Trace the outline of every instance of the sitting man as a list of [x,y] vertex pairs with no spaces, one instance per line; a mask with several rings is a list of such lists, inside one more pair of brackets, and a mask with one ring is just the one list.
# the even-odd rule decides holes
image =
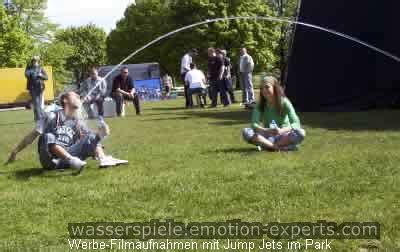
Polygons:
[[7,163],[15,162],[17,154],[31,144],[40,135],[38,149],[41,164],[44,169],[59,169],[74,168],[80,172],[86,164],[84,160],[90,157],[96,158],[100,163],[100,168],[110,167],[129,163],[124,160],[119,160],[105,154],[100,143],[105,137],[109,135],[110,131],[107,125],[104,121],[101,122],[97,134],[88,129],[83,122],[78,116],[81,105],[80,96],[73,92],[68,92],[61,96],[60,101],[62,109],[58,111],[46,114],[37,124],[34,130],[25,137],[11,153]]
[[188,91],[189,107],[192,108],[193,106],[193,102],[192,95],[194,94],[198,94],[200,99],[200,105],[203,109],[207,101],[206,100],[207,93],[206,84],[206,78],[204,74],[201,70],[198,70],[195,64],[191,62],[190,66],[191,70],[186,74],[185,80],[186,84],[189,88]]
[[107,91],[107,84],[105,80],[99,76],[96,68],[92,67],[89,71],[89,77],[86,81],[82,83],[79,89],[79,93],[83,100],[85,110],[88,114],[89,118],[94,118],[94,114],[91,108],[92,103],[97,105],[97,107],[99,116],[102,117],[104,116],[104,108],[103,104]]
[[129,76],[129,71],[127,67],[123,67],[121,70],[121,74],[116,77],[113,82],[112,92],[112,96],[116,103],[116,111],[118,116],[121,116],[123,108],[124,99],[132,100],[136,111],[136,114],[139,115],[141,114],[140,107],[140,102],[139,97],[136,93],[133,80],[131,76]]

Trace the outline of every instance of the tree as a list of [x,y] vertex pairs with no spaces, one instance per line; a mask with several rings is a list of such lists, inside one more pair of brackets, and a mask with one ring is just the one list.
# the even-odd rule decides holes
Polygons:
[[64,42],[55,41],[50,43],[43,43],[39,49],[39,55],[41,55],[42,63],[44,65],[52,66],[53,70],[53,76],[57,86],[64,84],[69,84],[73,77],[72,72],[67,70],[67,59],[72,56],[74,52],[73,47]]
[[32,48],[30,39],[24,31],[20,28],[18,23],[11,17],[7,14],[3,6],[0,4],[0,67],[10,67],[25,66],[27,58],[29,58]]
[[57,28],[56,24],[51,23],[45,15],[45,11],[47,8],[47,0],[12,0],[12,7],[9,8],[9,12],[13,17],[17,19],[20,24],[21,29],[23,29],[27,34],[33,38],[35,42],[41,42],[51,40],[53,35]]
[[73,72],[75,80],[79,82],[83,81],[90,66],[98,66],[106,63],[106,33],[101,29],[92,24],[80,27],[73,27],[63,30],[56,34],[56,42],[63,42],[71,48],[72,52],[66,59],[66,70]]
[[[278,63],[280,71],[280,77],[283,82],[285,82],[285,76],[287,68],[288,52],[290,49],[290,44],[292,40],[293,35],[292,30],[293,32],[293,26],[289,24],[285,23],[281,23],[279,30],[280,35],[279,44],[277,48],[277,55],[279,55],[279,63]],[[296,19],[299,0],[266,0],[266,3],[270,6],[274,13],[274,15],[280,18],[295,20]]]
[[[265,71],[274,68],[276,59],[273,52],[277,44],[276,43],[277,34],[275,30],[276,24],[271,22],[263,21],[241,20],[236,20],[232,21],[224,21],[201,26],[187,32],[182,35],[183,39],[179,39],[188,46],[195,47],[199,44],[204,50],[209,47],[221,47],[227,49],[235,60],[234,63],[238,61],[240,47],[246,47],[253,57],[256,64],[256,71]],[[214,18],[234,16],[271,16],[271,11],[264,1],[255,0],[251,1],[243,0],[228,0],[220,1],[216,0],[212,1],[204,0],[184,0],[180,1],[175,1],[172,8],[176,11],[173,18],[176,22],[180,22],[187,25],[192,23]],[[206,56],[202,56],[202,62],[205,63]]]
[[[117,63],[130,53],[159,36],[180,27],[213,18],[233,16],[269,16],[272,12],[263,0],[175,0],[165,1],[147,0],[145,1],[138,1],[136,6],[131,6],[126,10],[124,18],[117,24],[117,28],[112,31],[107,41],[107,51],[111,64]],[[239,48],[244,46],[248,48],[255,60],[259,71],[264,71],[275,67],[276,58],[274,52],[276,50],[278,34],[276,28],[276,24],[269,22],[247,21],[226,21],[200,26],[178,34],[155,45],[130,61],[131,63],[145,61],[159,61],[164,68],[171,74],[178,75],[180,58],[190,48],[200,48],[201,54],[196,60],[204,69],[207,58],[206,49],[210,47],[220,47],[227,48],[237,63]]]
[[[115,30],[111,31],[107,39],[107,52],[109,63],[114,64],[118,63],[135,50],[156,38],[160,35],[172,29],[176,26],[168,21],[171,10],[168,7],[168,1],[152,0],[146,0],[144,1],[137,1],[136,5],[132,5],[126,9],[124,18],[118,22]],[[137,56],[129,62],[131,63],[138,62],[153,61],[163,57],[160,50],[163,43],[159,43],[152,48]],[[159,61],[165,69],[163,64],[167,59]],[[166,71],[172,71],[172,68]]]

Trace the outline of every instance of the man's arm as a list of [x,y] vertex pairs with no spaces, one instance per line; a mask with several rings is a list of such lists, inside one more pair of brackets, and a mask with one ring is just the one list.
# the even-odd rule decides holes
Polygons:
[[249,66],[251,71],[253,71],[255,66],[255,64],[253,59],[249,54]]
[[25,76],[27,80],[27,83],[26,88],[29,92],[30,88],[30,85],[31,71],[28,67],[25,71]]
[[18,153],[25,149],[28,146],[32,144],[35,139],[39,136],[40,136],[40,134],[36,129],[32,131],[28,134],[28,135],[24,137],[22,141],[12,150],[8,159],[6,163],[6,165],[11,163],[15,161]]
[[201,82],[202,86],[201,84],[202,88],[206,88],[207,84],[207,79],[205,75],[204,76],[204,72],[201,71],[202,77],[202,84]]
[[135,85],[134,82],[133,78],[129,76],[128,79],[129,77],[129,88],[131,88],[130,93],[132,96],[136,93]]
[[229,58],[226,59],[226,64],[225,68],[226,72],[226,78],[229,79],[231,78],[232,67],[231,62]]
[[204,77],[202,80],[202,88],[204,88],[204,90],[207,86],[207,82],[205,76]]
[[136,91],[135,88],[133,79],[131,77],[127,77],[129,78],[128,81],[128,91],[122,90],[119,86],[119,84],[117,88],[116,87],[116,92],[120,93],[120,94],[133,97]]
[[225,66],[222,60],[221,61],[221,66],[219,70],[219,80],[222,80],[223,78],[224,73],[225,69]]
[[112,92],[113,96],[114,94],[118,94],[118,93],[122,94],[121,91],[119,83],[119,76],[118,76],[114,78],[112,84]]
[[123,95],[130,96],[134,94],[134,93],[133,89],[131,92],[127,92],[119,88],[117,88],[116,91],[121,94]]
[[39,77],[43,80],[48,80],[48,76],[45,70],[43,69],[41,69],[40,76]]
[[100,92],[102,97],[105,97],[107,93],[107,83],[105,79],[101,79],[99,85]]
[[25,76],[27,79],[31,78],[32,70],[28,68],[25,70]]
[[189,57],[184,56],[182,60],[182,66],[186,72],[190,71],[191,70],[190,67],[191,62],[189,61],[191,61]]

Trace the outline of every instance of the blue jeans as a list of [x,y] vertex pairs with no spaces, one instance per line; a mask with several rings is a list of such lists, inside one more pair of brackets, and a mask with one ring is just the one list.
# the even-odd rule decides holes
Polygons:
[[96,98],[92,98],[88,101],[83,104],[83,106],[88,114],[89,118],[95,118],[93,110],[91,109],[91,105],[94,104],[97,106],[98,114],[100,116],[104,116],[104,98],[102,97],[98,97]]
[[227,91],[225,87],[225,84],[223,80],[213,80],[211,81],[210,82],[211,94],[212,106],[217,106],[218,97],[218,93],[220,93],[220,95],[221,103],[225,105],[225,106],[230,104],[229,99],[227,95]]
[[205,88],[191,88],[189,89],[188,90],[188,95],[189,103],[189,107],[193,107],[193,95],[196,94],[199,96],[200,100],[200,106],[204,106],[207,102],[206,103],[207,91]]
[[[54,134],[50,133],[46,133],[40,137],[38,144],[38,149],[40,161],[44,169],[65,169],[70,167],[65,161],[61,161],[57,168],[53,161],[56,157],[50,153],[49,147],[53,144],[57,144],[56,138]],[[90,157],[95,157],[96,153],[96,149],[100,144],[100,139],[96,134],[90,133],[76,143],[69,147],[63,148],[72,156],[80,158],[81,160],[85,160]]]
[[251,72],[249,73],[240,73],[240,80],[242,91],[242,95],[243,95],[242,99],[243,103],[245,103],[247,104],[255,101],[254,88],[252,78],[252,74]]
[[[299,145],[304,141],[306,134],[305,130],[303,129],[292,129],[292,130],[288,132],[283,135],[273,136],[269,136],[261,134],[262,137],[264,137],[271,142],[274,143],[279,141],[281,137],[285,136],[289,136],[291,144],[287,146],[288,150],[292,150],[296,149],[298,145]],[[247,142],[250,143],[255,136],[260,134],[255,132],[255,130],[251,128],[244,128],[242,132],[243,139]]]
[[41,119],[43,115],[43,106],[42,108],[43,100],[43,91],[39,90],[30,90],[30,94],[32,98],[32,103],[34,115],[34,120],[37,121]]
[[225,85],[225,87],[229,95],[230,101],[231,103],[235,103],[236,101],[235,97],[234,90],[232,82],[232,79],[223,78],[225,79],[223,80]]

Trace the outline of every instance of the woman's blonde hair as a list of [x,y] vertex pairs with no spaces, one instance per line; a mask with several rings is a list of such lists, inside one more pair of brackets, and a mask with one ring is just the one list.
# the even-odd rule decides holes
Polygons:
[[275,108],[278,110],[279,114],[282,114],[283,109],[283,105],[282,101],[284,97],[286,97],[278,79],[272,76],[266,76],[262,78],[262,80],[260,90],[261,90],[260,95],[260,102],[259,107],[260,111],[264,112],[267,102],[266,98],[262,95],[262,90],[267,84],[271,84],[273,87],[275,99],[274,104]]

